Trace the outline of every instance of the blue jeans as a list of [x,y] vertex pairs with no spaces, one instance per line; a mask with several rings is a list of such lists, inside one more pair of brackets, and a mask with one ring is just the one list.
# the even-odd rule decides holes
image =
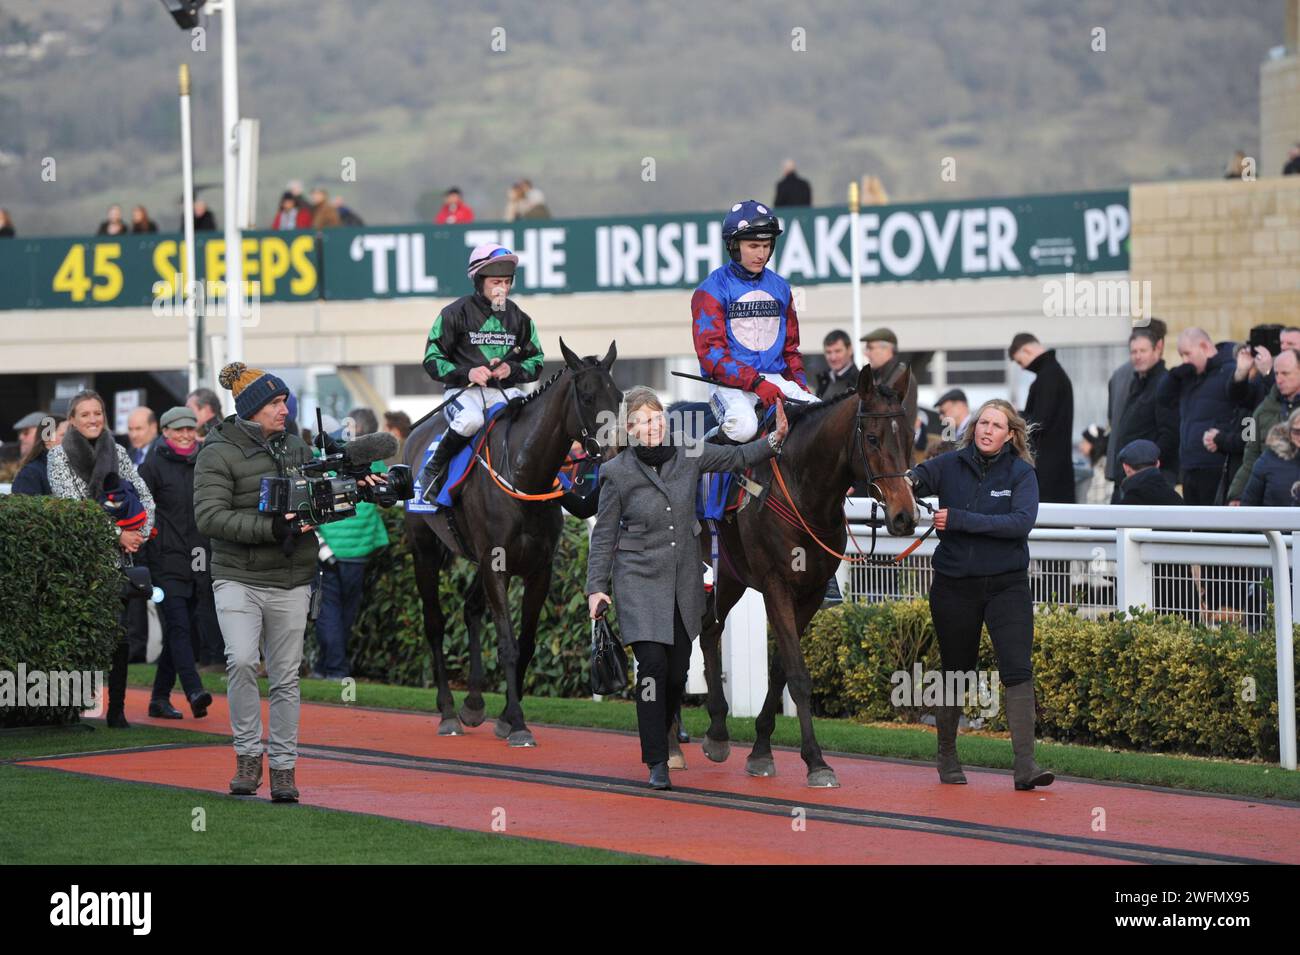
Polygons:
[[178,675],[187,700],[204,688],[196,669],[191,638],[196,626],[197,600],[192,590],[190,597],[168,593],[159,606],[163,630],[163,638],[152,693],[153,700],[168,700]]
[[316,669],[327,678],[340,679],[350,675],[347,647],[361,601],[366,561],[339,560],[336,564],[323,566],[321,608],[316,624],[319,653]]

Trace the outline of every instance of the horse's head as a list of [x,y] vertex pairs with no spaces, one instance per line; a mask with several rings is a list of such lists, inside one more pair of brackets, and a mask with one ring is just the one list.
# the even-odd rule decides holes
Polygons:
[[855,486],[882,502],[886,511],[886,526],[890,534],[896,536],[910,535],[915,529],[915,504],[910,485],[903,476],[910,466],[914,422],[907,420],[902,401],[910,382],[910,369],[901,364],[890,381],[877,386],[871,366],[864,366],[860,372],[857,385],[857,408],[850,464]]
[[565,425],[569,438],[582,442],[584,450],[590,455],[607,458],[618,452],[617,423],[623,394],[613,381],[610,370],[616,358],[616,343],[612,342],[605,356],[599,359],[593,357],[581,358],[565,345],[561,337],[560,343],[561,351],[572,380],[570,385],[573,398],[566,412]]

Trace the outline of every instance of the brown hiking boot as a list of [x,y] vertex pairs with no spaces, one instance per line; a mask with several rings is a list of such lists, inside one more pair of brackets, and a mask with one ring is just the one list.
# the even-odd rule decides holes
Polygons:
[[298,802],[299,794],[295,784],[295,772],[294,768],[282,769],[276,769],[272,768],[270,772],[271,784],[271,797],[273,802]]
[[237,769],[235,777],[230,781],[230,793],[237,795],[252,795],[256,793],[262,782],[263,770],[263,759],[262,755],[248,756],[237,754]]

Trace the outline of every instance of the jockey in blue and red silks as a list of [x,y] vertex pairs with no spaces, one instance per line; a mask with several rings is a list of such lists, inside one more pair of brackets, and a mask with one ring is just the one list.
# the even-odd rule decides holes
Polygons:
[[[799,328],[789,282],[767,268],[782,230],[773,212],[754,199],[735,204],[723,221],[722,237],[731,261],[712,272],[696,290],[692,298],[693,338],[703,377],[712,379],[710,403],[724,437],[741,444],[754,439],[759,422],[754,407],[755,394],[766,408],[788,397],[810,403],[821,400],[809,390],[799,345]],[[839,603],[842,599],[834,576],[829,580],[824,605]]]
[[724,220],[722,236],[731,261],[711,273],[696,290],[691,301],[694,343],[703,376],[712,380],[710,403],[723,435],[740,444],[755,436],[759,423],[753,406],[755,394],[766,408],[787,396],[811,403],[819,400],[808,388],[799,343],[798,323],[789,282],[766,267],[774,254],[777,236],[783,232],[777,219],[766,206],[752,199],[735,204]]

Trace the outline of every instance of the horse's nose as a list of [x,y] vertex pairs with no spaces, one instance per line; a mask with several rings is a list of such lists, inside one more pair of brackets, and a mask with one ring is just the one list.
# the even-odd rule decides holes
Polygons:
[[894,536],[907,536],[912,534],[916,526],[916,522],[912,514],[902,511],[898,511],[893,517],[891,521],[891,530]]

